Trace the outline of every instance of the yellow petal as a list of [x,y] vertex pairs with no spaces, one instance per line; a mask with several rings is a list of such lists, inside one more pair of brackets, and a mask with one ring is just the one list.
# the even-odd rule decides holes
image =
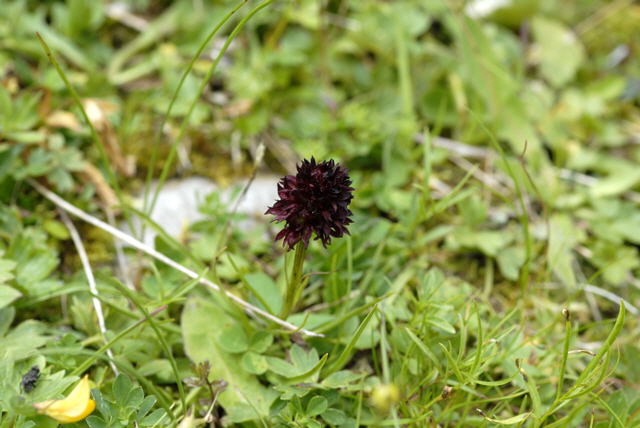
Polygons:
[[43,402],[34,404],[38,411],[56,420],[61,423],[69,423],[76,422],[83,419],[93,412],[95,408],[95,402],[90,397],[90,386],[87,374],[76,386],[66,398],[59,400],[50,400]]

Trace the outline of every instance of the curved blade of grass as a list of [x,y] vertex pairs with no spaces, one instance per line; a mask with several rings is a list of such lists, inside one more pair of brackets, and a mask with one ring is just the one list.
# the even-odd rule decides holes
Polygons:
[[565,322],[565,337],[563,345],[563,350],[562,357],[559,374],[559,377],[556,394],[556,401],[561,397],[564,381],[565,372],[566,368],[566,364],[568,356],[571,337],[572,331],[572,327],[571,322],[568,316]]
[[25,14],[21,19],[26,28],[31,32],[35,32],[40,34],[49,40],[49,44],[71,63],[89,73],[96,71],[96,65],[72,40],[53,29],[53,26],[48,25],[41,19],[29,14]]
[[73,293],[86,291],[86,286],[82,285],[69,285],[71,286],[64,285],[66,286],[55,289],[51,291],[47,291],[42,294],[36,294],[29,296],[25,296],[13,303],[13,305],[16,309],[27,308],[50,299],[64,295]]
[[466,386],[467,381],[466,376],[464,376],[457,361],[453,357],[451,353],[443,343],[438,343],[445,355],[449,363],[449,365],[461,384]]
[[428,213],[428,217],[429,217],[442,212],[451,206],[470,196],[477,191],[470,189],[463,190],[462,188],[473,175],[477,167],[473,167],[475,168],[467,172],[467,173],[446,196],[431,206]]
[[[451,404],[450,407],[451,410],[456,410],[462,408],[467,405],[473,405],[475,406],[488,403],[497,403],[503,401],[507,401],[527,394],[527,391],[523,390],[520,390],[514,393],[502,396],[498,396],[473,400],[469,402],[462,401],[455,404]],[[456,385],[455,381],[453,382],[447,382],[452,385]]]
[[590,406],[592,403],[588,400],[584,400],[583,402],[578,404],[565,416],[555,421],[545,425],[545,428],[564,428],[570,426],[570,422],[574,421],[577,417],[580,414],[584,411],[585,407]]
[[144,209],[152,211],[158,197],[160,190],[167,178],[171,166],[175,158],[178,147],[184,136],[191,115],[200,97],[223,56],[231,43],[246,24],[254,15],[274,1],[275,0],[265,0],[249,12],[236,26],[226,40],[223,46],[203,79],[189,108],[183,120],[177,137],[175,141],[172,145],[169,153],[165,161],[151,201]]
[[477,342],[477,347],[473,364],[471,368],[470,373],[475,376],[481,361],[482,353],[484,349],[484,338],[481,318],[479,309],[475,305],[476,316],[476,320],[478,325]]
[[127,287],[114,279],[113,284],[117,286],[120,290],[144,315],[148,320],[149,324],[154,331],[170,363],[178,389],[178,391],[183,408],[186,409],[186,405],[184,387],[179,373],[177,364],[170,347],[165,337],[160,330],[155,320],[151,316],[136,294],[134,293]]
[[[610,349],[623,327],[626,313],[624,303],[621,303],[618,315],[614,325],[610,333],[601,347],[578,377],[571,388],[555,401],[550,407],[536,422],[535,427],[543,426],[544,421],[559,408],[563,401],[570,399],[576,398],[589,392],[599,385],[606,375],[606,371],[610,358]],[[598,373],[597,380],[590,385],[586,385],[586,381],[594,376],[596,368],[604,357],[604,363],[602,366],[602,371]]]
[[568,395],[561,397],[561,401],[565,401],[574,399],[583,396],[592,391],[596,388],[602,383],[609,373],[607,369],[609,366],[611,358],[611,352],[607,352],[604,356],[603,360],[597,364],[600,364],[599,371],[595,371],[599,368],[597,367],[591,375],[585,379],[584,384],[575,392],[571,395]]
[[409,327],[405,327],[405,331],[421,352],[433,363],[437,370],[441,373],[443,372],[440,361],[438,359],[428,348],[421,339],[417,337],[413,331]]
[[232,257],[229,256],[228,259],[233,268],[235,273],[237,274],[240,279],[242,283],[254,296],[263,306],[269,313],[274,314],[273,310],[269,304],[257,290],[246,280],[245,276],[238,268]]
[[380,297],[379,297],[372,301],[354,309],[348,312],[334,320],[327,323],[317,328],[316,330],[319,334],[330,330],[340,325],[350,318],[359,314],[365,311],[369,308],[376,305],[387,298],[392,295],[392,293],[388,293]]
[[[382,239],[375,249],[370,266],[360,283],[361,295],[367,295],[373,280],[380,266],[382,258],[382,254],[387,244],[386,236],[387,236],[392,232],[387,231],[385,235],[385,239]],[[340,311],[343,312],[348,310],[356,303],[356,299],[346,301],[344,305],[341,306]]]
[[526,386],[528,392],[532,402],[533,414],[537,417],[541,416],[543,412],[542,403],[538,390],[538,388],[533,377],[528,375],[524,370],[525,369],[520,368],[520,372],[524,379]]
[[483,386],[494,386],[492,387],[505,385],[511,382],[517,377],[519,373],[516,372],[511,376],[507,378],[497,381],[485,381],[474,379],[473,382]]
[[355,333],[345,348],[336,360],[329,366],[324,374],[325,377],[330,375],[342,368],[348,360],[355,345],[364,331],[370,321],[375,313],[377,309],[377,305],[374,306],[360,324]]
[[[168,296],[164,298],[163,303],[168,304],[177,300],[182,296],[186,294],[199,284],[203,276],[189,280],[179,286],[172,291]],[[202,275],[204,275],[208,272],[204,271]]]
[[601,406],[607,410],[607,411],[611,416],[617,422],[619,426],[619,428],[625,428],[626,425],[623,422],[613,409],[600,397],[596,394],[592,393],[590,395],[597,401],[598,401]]
[[624,303],[621,302],[618,316],[612,330],[599,350],[579,376],[574,385],[565,395],[569,396],[571,392],[578,388],[581,383],[585,380],[596,367],[596,366],[606,353],[608,353],[615,340],[621,331],[624,324],[625,316],[626,312]]
[[[59,215],[66,227],[76,248],[77,252],[82,264],[92,297],[91,299],[97,319],[99,328],[102,335],[103,341],[106,341],[106,334],[107,330],[104,313],[94,274],[84,245],[78,231],[66,212],[58,207]],[[110,361],[110,365],[116,376],[120,373],[119,372],[113,361]],[[109,358],[113,360],[113,355],[110,348],[106,352]]]
[[299,383],[316,373],[320,371],[324,366],[328,358],[329,354],[325,353],[321,358],[317,364],[312,368],[306,372],[299,375],[291,378],[287,378],[287,383],[292,384]]
[[515,416],[504,419],[497,419],[493,418],[483,415],[486,420],[493,423],[501,425],[514,425],[522,422],[529,418],[533,414],[530,412],[526,412],[528,413],[523,413]]
[[[179,93],[187,77],[193,68],[196,61],[200,56],[210,41],[215,35],[244,4],[246,4],[247,0],[243,0],[226,14],[207,36],[189,62],[180,79],[164,115],[156,132],[155,136],[145,184],[144,202],[143,211],[152,211],[152,207],[148,207],[148,199],[158,154],[158,149],[164,127],[170,116]],[[178,144],[179,140],[174,143],[174,147]],[[162,186],[159,182],[158,187]],[[188,120],[188,115],[185,119]]]

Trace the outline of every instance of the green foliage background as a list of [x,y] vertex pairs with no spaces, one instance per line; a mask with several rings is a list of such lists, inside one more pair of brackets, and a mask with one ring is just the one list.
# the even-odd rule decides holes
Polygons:
[[[631,0],[595,1],[512,0],[491,11],[481,12],[488,1],[357,0],[178,1],[134,0],[125,3],[128,15],[118,14],[118,4],[105,2],[4,0],[0,14],[0,427],[56,427],[55,422],[35,413],[30,404],[60,396],[87,370],[95,384],[96,413],[75,427],[201,426],[203,416],[232,426],[483,426],[640,427],[638,336],[640,213],[640,6]],[[256,172],[291,173],[300,157],[335,158],[350,169],[355,189],[351,236],[336,241],[326,250],[312,243],[305,270],[312,273],[298,313],[288,320],[325,336],[317,339],[289,333],[248,314],[226,299],[143,254],[127,250],[129,259],[139,266],[132,293],[117,268],[114,242],[105,232],[75,220],[95,274],[108,332],[100,333],[83,268],[58,211],[29,184],[35,180],[96,217],[105,218],[105,203],[118,203],[116,211],[125,222],[138,215],[126,207],[150,208],[132,199],[154,179],[203,174],[225,185]],[[179,240],[161,234],[155,248],[272,314],[280,313],[287,264],[266,217],[251,229],[237,226],[240,219],[212,193],[200,210],[207,216]],[[41,381],[31,394],[20,391],[20,379],[34,364],[42,369]],[[35,32],[49,45],[60,71],[47,55]],[[208,34],[221,22],[221,30],[207,43]]]

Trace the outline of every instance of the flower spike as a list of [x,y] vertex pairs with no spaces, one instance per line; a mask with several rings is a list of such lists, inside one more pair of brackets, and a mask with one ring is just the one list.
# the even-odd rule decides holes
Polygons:
[[297,168],[297,174],[284,176],[278,184],[278,194],[280,199],[264,213],[274,215],[276,222],[286,222],[285,227],[275,236],[276,241],[282,239],[284,244],[290,251],[299,242],[303,242],[306,248],[313,233],[325,248],[331,241],[332,237],[340,237],[349,233],[347,227],[352,221],[350,217],[352,213],[348,207],[353,197],[351,183],[347,170],[332,160],[317,163],[313,156],[310,160],[304,159]]

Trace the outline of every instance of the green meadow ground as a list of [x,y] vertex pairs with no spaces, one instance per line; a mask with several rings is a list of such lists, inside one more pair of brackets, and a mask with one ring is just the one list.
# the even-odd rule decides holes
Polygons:
[[[425,427],[640,427],[639,304],[640,300],[640,4],[631,0],[596,1],[514,0],[491,13],[480,9],[489,1],[435,0],[225,0],[33,1],[3,0],[0,6],[0,428],[56,427],[56,420],[36,413],[32,404],[66,396],[81,377],[88,373],[97,410],[71,427]],[[277,317],[293,257],[271,239],[279,229],[266,215],[251,229],[213,194],[200,209],[206,217],[177,238],[160,233],[155,243],[158,254],[121,245],[105,227],[65,213],[64,201],[107,223],[140,221],[149,229],[157,229],[148,216],[154,197],[151,181],[201,175],[226,185],[255,174],[292,172],[300,158],[335,159],[350,169],[354,189],[352,235],[334,241],[326,250],[314,240],[305,257],[306,288],[290,322],[306,330],[295,332],[237,304],[239,299]],[[22,379],[33,365],[41,370],[34,388]],[[141,191],[146,197],[142,205],[133,199]]]

